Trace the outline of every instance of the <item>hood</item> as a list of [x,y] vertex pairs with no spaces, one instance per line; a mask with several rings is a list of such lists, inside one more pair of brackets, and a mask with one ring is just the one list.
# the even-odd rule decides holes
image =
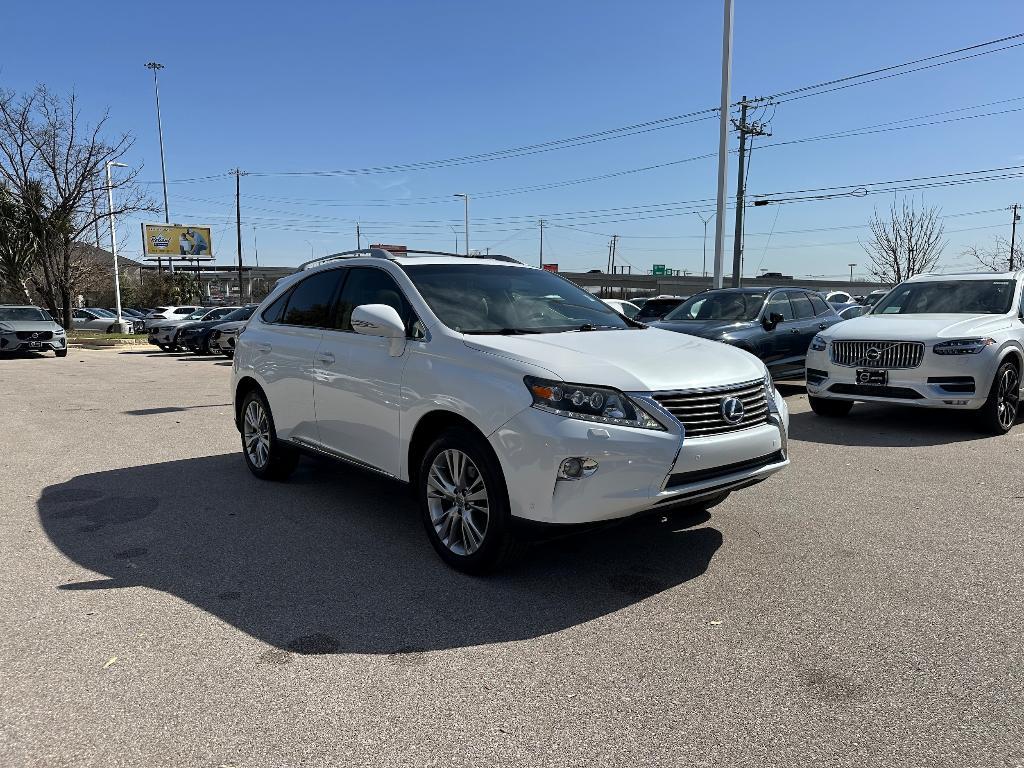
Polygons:
[[63,329],[60,325],[54,322],[47,320],[27,320],[23,321],[11,320],[0,321],[0,332],[56,332]]
[[209,321],[194,321],[182,324],[179,330],[200,330],[212,328],[222,324],[223,320],[213,320]]
[[650,323],[652,326],[666,330],[708,338],[718,339],[730,333],[751,328],[758,323],[751,321],[714,320],[661,320]]
[[1014,319],[1008,315],[982,314],[978,315],[956,314],[870,314],[848,320],[833,326],[824,334],[827,338],[842,340],[897,340],[922,341],[980,336],[1006,329],[1012,326]]
[[654,328],[633,330],[570,332],[508,336],[467,335],[463,338],[468,347],[545,368],[562,380],[573,383],[609,386],[625,391],[655,391],[723,386],[764,378],[766,366],[754,356],[728,345]]

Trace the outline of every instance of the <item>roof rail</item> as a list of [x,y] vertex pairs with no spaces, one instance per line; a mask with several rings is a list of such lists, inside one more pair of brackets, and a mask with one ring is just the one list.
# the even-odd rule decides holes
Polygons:
[[408,250],[394,253],[385,249],[377,248],[365,248],[341,252],[310,260],[299,265],[298,271],[302,271],[312,266],[336,260],[364,257],[391,259],[398,257],[417,256],[421,255],[428,256],[443,256],[459,258],[480,259],[487,259],[519,264],[524,263],[509,256],[494,254],[490,255],[480,254],[464,254],[438,251],[416,250]]

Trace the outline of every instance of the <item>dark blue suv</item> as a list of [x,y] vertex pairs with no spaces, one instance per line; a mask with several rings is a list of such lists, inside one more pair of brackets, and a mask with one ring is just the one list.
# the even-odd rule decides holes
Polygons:
[[835,310],[813,291],[799,288],[781,287],[777,288],[746,288],[710,290],[694,295],[651,326],[723,342],[747,350],[765,362],[774,379],[803,378],[807,351],[814,335],[843,320]]

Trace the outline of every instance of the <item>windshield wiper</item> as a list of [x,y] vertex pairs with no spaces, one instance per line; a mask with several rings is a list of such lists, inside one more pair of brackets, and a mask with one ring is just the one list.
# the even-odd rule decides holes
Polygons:
[[606,325],[597,325],[586,323],[575,329],[581,332],[603,330],[623,330],[625,329],[618,326]]
[[527,329],[506,327],[498,329],[486,329],[464,330],[463,334],[480,335],[512,335],[535,334],[548,332],[543,329]]

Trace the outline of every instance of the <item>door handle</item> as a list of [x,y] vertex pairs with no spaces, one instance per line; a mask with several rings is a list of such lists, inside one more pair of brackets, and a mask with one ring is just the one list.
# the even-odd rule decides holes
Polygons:
[[791,333],[795,334],[800,333],[800,330],[798,329],[794,328],[790,330],[790,334]]
[[272,345],[267,343],[260,343],[256,345],[255,350],[258,353],[269,353],[272,349]]
[[335,356],[329,352],[323,353],[318,353],[316,358],[317,362],[322,363],[326,365],[332,365],[335,361]]
[[824,323],[820,323],[818,326],[819,330],[826,330],[828,327],[828,325]]

